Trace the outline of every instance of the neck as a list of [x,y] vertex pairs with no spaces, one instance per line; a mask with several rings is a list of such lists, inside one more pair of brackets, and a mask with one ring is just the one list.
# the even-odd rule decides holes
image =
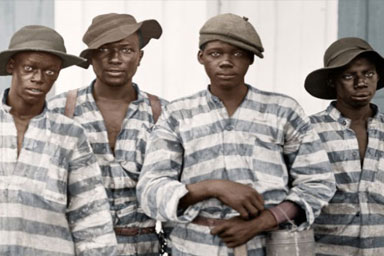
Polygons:
[[367,120],[374,115],[373,111],[369,104],[363,106],[359,108],[351,108],[351,107],[340,104],[337,101],[336,106],[336,107],[343,115],[344,116],[352,120],[352,121],[359,120]]
[[122,86],[110,86],[103,83],[99,80],[97,79],[94,85],[94,88],[93,93],[96,100],[122,100],[131,102],[137,98],[136,91],[133,86],[131,82],[129,84]]
[[36,116],[40,114],[43,110],[44,109],[45,101],[39,102],[32,104],[26,103],[25,101],[17,99],[13,95],[10,90],[10,92],[7,98],[7,103],[11,108],[10,113],[14,116],[21,119],[31,119]]
[[211,85],[210,88],[211,93],[219,98],[223,103],[226,108],[229,115],[230,116],[234,113],[243,100],[246,95],[248,91],[248,87],[244,84],[241,85],[234,88],[225,89],[221,89],[221,88],[217,86]]

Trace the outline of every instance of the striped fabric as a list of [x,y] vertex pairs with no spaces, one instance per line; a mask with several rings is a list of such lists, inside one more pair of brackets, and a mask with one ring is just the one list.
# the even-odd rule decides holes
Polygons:
[[324,143],[335,174],[337,190],[334,197],[315,222],[315,233],[317,241],[317,255],[373,256],[384,255],[384,133],[384,115],[377,111],[377,107],[372,104],[377,114],[368,122],[368,143],[363,166],[361,169],[358,142],[354,132],[349,128],[351,121],[343,116],[335,107],[333,102],[326,110],[310,117],[311,121]]
[[[78,90],[78,94],[74,117],[84,128],[102,171],[103,181],[108,195],[115,227],[154,227],[156,222],[145,215],[139,206],[136,196],[136,185],[143,162],[147,138],[151,130],[154,123],[150,103],[147,94],[139,90],[138,86],[134,84],[137,94],[137,100],[131,102],[127,111],[126,117],[122,125],[122,129],[117,139],[115,147],[115,155],[113,155],[109,145],[107,132],[102,115],[97,106],[92,93],[93,89],[93,82],[91,85]],[[136,236],[117,236],[118,244],[118,255],[158,255],[159,249],[158,239],[156,234],[145,234]],[[49,108],[56,112],[64,113],[66,98],[66,92],[55,97],[49,101]],[[165,104],[165,100],[161,100],[161,104]]]
[[[233,250],[227,248],[219,237],[210,235],[210,228],[190,223],[197,216],[227,219],[239,214],[216,199],[206,200],[191,206],[183,212],[178,211],[178,201],[187,193],[186,185],[209,179],[226,179],[250,185],[262,194],[267,207],[275,206],[284,200],[291,200],[305,210],[307,222],[302,224],[301,229],[312,223],[322,208],[332,196],[334,192],[334,178],[325,152],[322,148],[317,135],[312,129],[301,108],[293,99],[283,95],[260,91],[248,85],[249,90],[245,99],[233,115],[229,117],[222,102],[207,90],[198,93],[192,96],[174,101],[166,107],[151,135],[143,168],[138,185],[138,196],[144,211],[150,216],[162,221],[171,221],[175,226],[171,234],[173,256],[178,255],[233,255]],[[247,243],[248,255],[264,255],[265,235],[258,235]]]
[[101,181],[100,171],[85,135],[83,128],[66,117],[51,112],[45,108],[43,112],[31,120],[25,135],[22,148],[17,158],[17,132],[9,106],[5,104],[8,93],[8,89],[1,94],[0,115],[0,255],[5,256],[56,256],[85,255],[89,256],[102,255],[114,255],[116,248],[116,239],[113,232],[107,197]]

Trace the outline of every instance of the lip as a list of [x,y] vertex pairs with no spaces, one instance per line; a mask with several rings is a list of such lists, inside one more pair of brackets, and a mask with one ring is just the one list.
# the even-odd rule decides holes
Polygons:
[[26,90],[30,95],[39,96],[44,94],[45,93],[41,90],[36,88],[27,88]]
[[124,74],[124,71],[120,70],[105,70],[105,73],[110,76],[120,76]]
[[359,93],[354,95],[353,94],[352,98],[358,100],[365,100],[369,98],[370,98],[370,94],[368,93]]
[[229,73],[229,74],[220,73],[218,74],[217,75],[218,78],[226,80],[234,78],[236,75],[236,74]]

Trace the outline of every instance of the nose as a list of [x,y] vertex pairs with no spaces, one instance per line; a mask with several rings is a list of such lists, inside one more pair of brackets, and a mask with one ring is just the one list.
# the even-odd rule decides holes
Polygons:
[[33,74],[32,79],[33,82],[40,82],[42,81],[42,77],[43,77],[42,71],[37,69]]
[[220,67],[222,68],[229,67],[233,67],[233,64],[231,58],[228,54],[223,54],[223,58],[220,63]]
[[365,76],[363,75],[359,75],[361,76],[357,76],[357,81],[355,83],[355,87],[357,88],[362,87],[366,87],[367,85],[367,81]]
[[120,54],[118,49],[115,49],[111,50],[109,57],[109,62],[112,63],[119,63],[121,62],[120,58]]

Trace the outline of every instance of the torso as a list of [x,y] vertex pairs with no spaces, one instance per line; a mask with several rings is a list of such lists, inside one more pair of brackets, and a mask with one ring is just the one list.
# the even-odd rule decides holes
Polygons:
[[129,104],[129,102],[122,100],[112,100],[114,101],[109,100],[99,99],[96,103],[103,117],[106,127],[108,135],[108,139],[111,150],[114,152],[116,141],[121,129]]
[[17,155],[19,156],[21,150],[24,137],[25,133],[26,132],[28,128],[29,122],[31,118],[24,118],[16,117],[15,115],[13,116],[17,132]]
[[367,122],[363,120],[356,120],[354,121],[352,120],[350,127],[355,133],[358,141],[360,156],[361,165],[363,165],[363,163],[368,142],[367,126]]

